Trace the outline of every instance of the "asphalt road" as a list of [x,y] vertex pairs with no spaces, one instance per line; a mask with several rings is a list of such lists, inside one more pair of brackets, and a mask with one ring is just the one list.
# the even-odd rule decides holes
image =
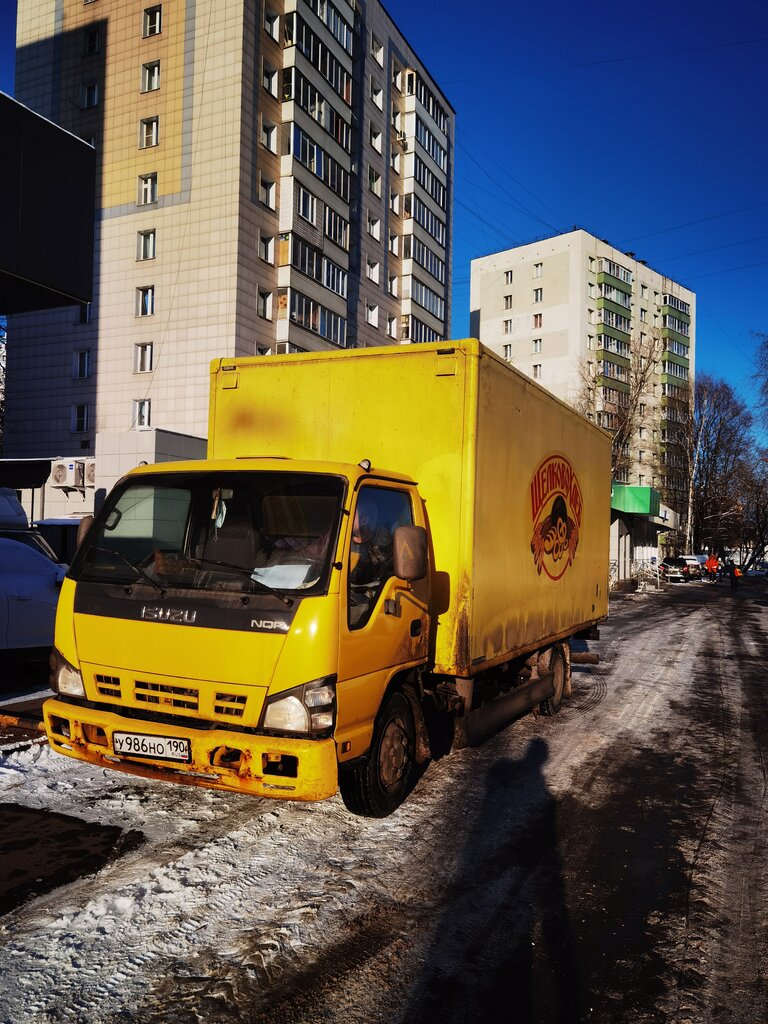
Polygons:
[[554,720],[528,714],[477,749],[451,754],[430,765],[407,803],[384,823],[352,818],[338,799],[317,805],[273,803],[138,780],[73,764],[46,751],[11,755],[0,763],[1,864],[20,866],[19,835],[37,835],[42,874],[28,864],[0,919],[0,1021],[163,1024],[218,1022],[461,1024],[577,1024],[764,1024],[768,1019],[768,690],[766,683],[768,588],[747,580],[736,590],[696,583],[614,600],[600,640],[589,645],[601,663],[575,669],[573,698]]

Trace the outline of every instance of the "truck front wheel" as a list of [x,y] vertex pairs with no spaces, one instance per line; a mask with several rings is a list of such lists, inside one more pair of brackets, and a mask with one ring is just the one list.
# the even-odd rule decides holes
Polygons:
[[349,764],[340,766],[339,779],[342,798],[348,810],[359,815],[381,818],[390,814],[402,803],[410,790],[414,768],[415,726],[410,705],[403,693],[393,692],[386,698],[378,715],[369,752],[364,757]]

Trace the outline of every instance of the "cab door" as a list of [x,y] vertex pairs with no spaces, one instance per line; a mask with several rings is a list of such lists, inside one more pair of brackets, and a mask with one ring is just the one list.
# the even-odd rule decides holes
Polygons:
[[423,525],[415,489],[380,483],[369,483],[360,488],[349,516],[342,583],[339,655],[337,740],[340,759],[345,760],[363,754],[370,743],[374,720],[388,682],[399,669],[424,662],[427,658],[429,626],[428,612],[429,578],[411,583],[395,578],[393,566],[394,533],[398,526]]

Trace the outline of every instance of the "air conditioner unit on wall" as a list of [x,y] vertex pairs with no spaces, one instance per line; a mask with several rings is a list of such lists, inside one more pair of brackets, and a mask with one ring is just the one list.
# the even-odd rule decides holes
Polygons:
[[90,458],[85,460],[84,461],[84,486],[87,488],[94,488],[96,485],[96,458]]
[[53,487],[62,488],[84,488],[84,465],[82,461],[76,460],[61,460],[52,463],[51,474],[50,481]]

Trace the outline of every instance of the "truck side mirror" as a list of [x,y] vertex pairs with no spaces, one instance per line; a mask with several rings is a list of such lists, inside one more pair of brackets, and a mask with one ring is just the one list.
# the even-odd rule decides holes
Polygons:
[[427,532],[422,526],[400,526],[394,530],[394,575],[409,582],[423,579],[427,573]]
[[79,547],[93,521],[93,515],[86,515],[81,520],[78,526],[76,540],[76,546]]

